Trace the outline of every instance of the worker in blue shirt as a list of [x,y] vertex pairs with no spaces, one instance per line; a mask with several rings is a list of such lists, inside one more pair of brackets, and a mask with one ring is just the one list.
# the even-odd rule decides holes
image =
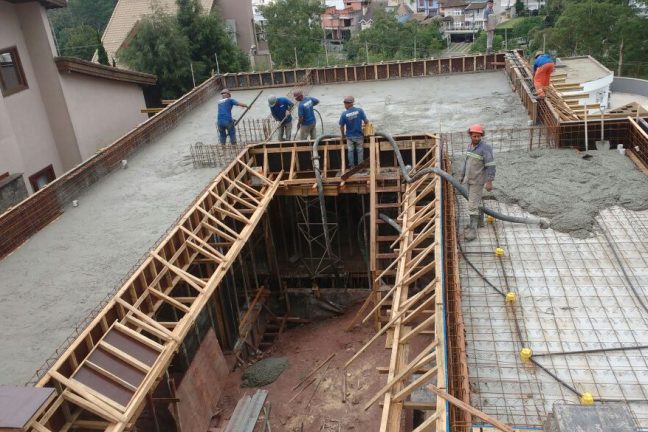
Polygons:
[[291,112],[294,106],[293,102],[289,99],[285,97],[277,97],[273,95],[268,98],[268,102],[270,109],[273,118],[280,123],[277,129],[279,138],[279,141],[285,141],[291,139],[292,125],[292,119]]
[[217,126],[219,133],[219,140],[220,144],[226,144],[226,136],[229,134],[231,144],[236,144],[236,136],[235,123],[232,116],[232,110],[233,106],[248,107],[248,105],[239,102],[231,97],[230,91],[224,88],[221,92],[222,98],[218,103]]
[[306,140],[310,135],[310,139],[315,139],[316,129],[316,120],[314,112],[314,107],[319,104],[319,100],[313,97],[308,96],[304,97],[302,90],[296,90],[293,94],[294,98],[299,102],[298,111],[298,128],[300,131],[300,140]]
[[[354,107],[354,96],[346,96],[343,101],[345,108],[340,117],[339,122],[342,144],[346,136],[348,164],[350,169],[357,164],[360,164],[363,160],[363,151],[364,137],[362,125],[369,123],[365,113],[361,108]],[[353,160],[356,155],[357,161]]]
[[534,84],[536,94],[538,98],[544,98],[545,94],[544,89],[550,85],[550,78],[555,69],[555,65],[551,56],[541,51],[537,51],[534,56],[533,70]]

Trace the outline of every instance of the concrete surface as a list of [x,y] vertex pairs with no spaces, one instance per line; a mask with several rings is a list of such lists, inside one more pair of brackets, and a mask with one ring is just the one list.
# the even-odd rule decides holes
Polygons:
[[[77,324],[118,288],[134,266],[165,233],[212,178],[217,175],[218,169],[192,169],[189,144],[199,141],[206,143],[216,143],[215,105],[220,96],[216,96],[198,107],[171,131],[132,157],[127,169],[113,173],[78,197],[79,207],[66,209],[65,213],[0,263],[0,384],[24,384],[68,337],[74,334]],[[515,94],[511,93],[505,73],[495,72],[355,84],[343,84],[313,87],[309,93],[321,99],[320,109],[328,132],[339,132],[338,122],[344,95],[353,94],[378,128],[392,133],[463,130],[473,122],[485,122],[492,128],[526,125],[526,113]],[[268,115],[267,97],[272,93],[286,95],[289,88],[265,91],[245,118],[262,118]],[[233,91],[233,96],[243,102],[250,103],[259,90]],[[238,117],[244,109],[234,108],[234,116]]]
[[0,262],[0,384],[24,384],[36,371],[73,332],[78,322],[88,315],[109,294],[120,286],[120,282],[193,201],[199,193],[217,173],[217,169],[194,169],[188,156],[190,141],[204,140],[211,136],[213,111],[207,105],[190,114],[174,129],[139,152],[129,160],[128,168],[109,175],[77,198],[80,206],[65,208],[65,213]]
[[590,160],[582,159],[582,154],[566,149],[543,149],[545,150],[502,152],[497,155],[498,172],[493,193],[496,199],[509,204],[516,204],[535,215],[550,218],[552,228],[558,231],[568,233],[576,237],[589,237],[595,229],[594,220],[601,210],[617,205],[633,210],[648,210],[648,179],[627,156],[622,156],[616,151],[589,151]]
[[[478,122],[485,124],[490,129],[526,126],[528,118],[525,110],[516,94],[512,93],[507,77],[503,71],[467,74],[397,80],[315,86],[306,89],[305,94],[318,98],[321,102],[316,108],[322,116],[325,133],[339,133],[338,120],[344,108],[343,97],[352,94],[356,100],[355,106],[363,108],[377,130],[393,134],[408,133],[465,131],[470,124]],[[290,88],[266,89],[246,115],[244,119],[260,119],[269,116],[267,98],[271,95],[292,97]],[[250,103],[260,90],[233,91],[231,96],[241,102]],[[243,112],[243,108],[234,108],[233,114],[235,118]],[[293,134],[296,130],[296,108],[294,109]]]

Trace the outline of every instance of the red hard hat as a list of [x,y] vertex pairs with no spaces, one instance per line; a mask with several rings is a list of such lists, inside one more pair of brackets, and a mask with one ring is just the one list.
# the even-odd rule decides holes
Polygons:
[[486,134],[485,133],[483,127],[479,124],[474,124],[469,127],[468,131],[469,135],[471,133],[478,133],[482,135]]

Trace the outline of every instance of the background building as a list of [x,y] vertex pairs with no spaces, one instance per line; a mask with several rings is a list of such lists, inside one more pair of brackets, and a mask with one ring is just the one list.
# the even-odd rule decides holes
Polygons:
[[75,59],[56,57],[52,35],[45,9],[65,6],[65,1],[28,1],[15,4],[4,0],[0,0],[0,179],[0,211],[7,208],[93,155],[98,150],[146,119],[140,110],[146,106],[141,87],[155,84],[156,78],[152,75],[122,70]]

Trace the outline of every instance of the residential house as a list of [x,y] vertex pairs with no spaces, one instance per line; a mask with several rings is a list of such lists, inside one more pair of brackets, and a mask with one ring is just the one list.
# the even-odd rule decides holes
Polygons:
[[[138,22],[144,17],[152,14],[158,9],[166,13],[175,14],[177,10],[176,0],[157,0],[153,2],[149,0],[118,0],[110,20],[102,36],[102,41],[110,60],[114,59],[119,66],[118,50],[131,38],[136,34]],[[223,18],[233,41],[246,53],[251,53],[255,38],[253,23],[253,15],[252,0],[199,0],[204,13],[209,13],[213,10],[218,10]]]
[[444,17],[442,21],[442,29],[444,33],[449,39],[457,41],[472,41],[477,33],[484,28],[484,23],[483,14],[487,4],[486,1],[480,2],[472,2],[464,0],[441,0],[440,5],[439,12]]
[[[362,26],[361,22],[368,10],[369,0],[344,0],[344,9],[338,9],[334,6],[327,7],[321,15],[321,25],[324,31],[326,41],[330,44],[340,44],[344,41],[349,39],[351,35],[361,30]],[[366,17],[365,22],[365,27],[370,18]]]
[[151,75],[123,70],[76,59],[56,57],[55,47],[47,16],[47,9],[65,7],[65,0],[17,1],[0,0],[0,212],[23,199],[27,194],[38,190],[61,174],[94,155],[99,148],[106,146],[147,118],[140,110],[146,107],[142,87],[154,84],[157,79]]
[[[543,7],[547,5],[547,0],[522,0],[525,9],[531,11],[536,11]],[[500,0],[499,2],[495,2],[496,9],[498,5],[502,10],[508,11],[511,10],[515,11],[515,6],[516,0]]]
[[395,11],[401,5],[405,5],[415,12],[422,12],[429,16],[434,16],[438,14],[439,4],[439,0],[388,0],[387,5],[388,10]]

